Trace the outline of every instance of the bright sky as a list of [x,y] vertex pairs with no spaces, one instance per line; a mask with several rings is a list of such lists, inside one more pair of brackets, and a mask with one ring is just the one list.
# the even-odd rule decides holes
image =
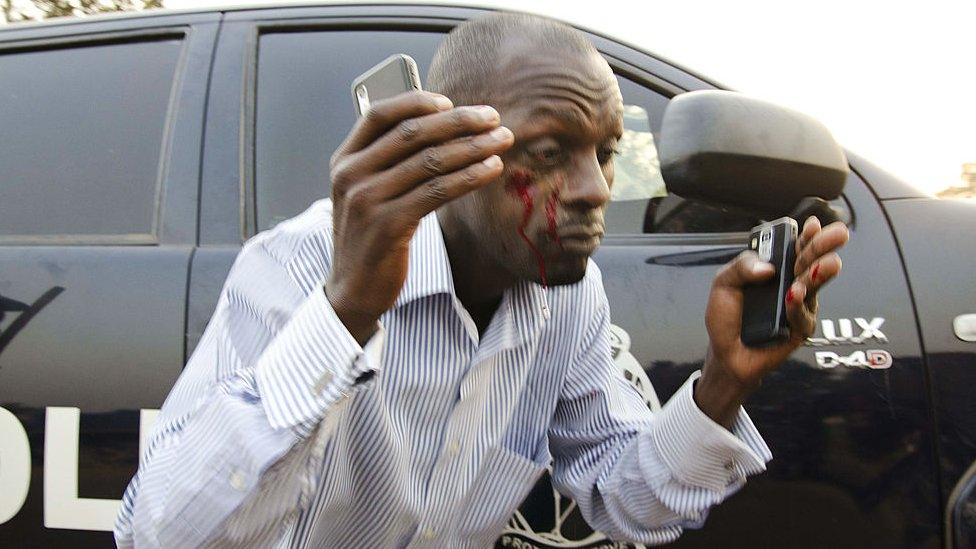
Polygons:
[[[824,122],[843,145],[930,193],[960,183],[961,163],[976,162],[976,3],[969,0],[930,0],[923,2],[824,0],[803,3],[763,0],[718,1],[674,0],[623,1],[619,0],[561,1],[528,0],[482,0],[477,2],[424,0],[428,3],[471,4],[525,10],[556,17],[628,41],[738,90],[809,113]],[[243,0],[165,0],[165,6],[173,8],[260,3]]]

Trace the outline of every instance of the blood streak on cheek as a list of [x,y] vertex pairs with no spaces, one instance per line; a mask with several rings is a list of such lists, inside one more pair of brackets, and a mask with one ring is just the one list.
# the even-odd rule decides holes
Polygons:
[[561,187],[561,181],[560,179],[559,184],[550,195],[546,203],[547,235],[561,247],[562,245],[560,238],[556,229],[556,205],[559,199]]
[[[506,190],[518,198],[523,203],[523,216],[517,231],[519,235],[532,251],[536,258],[543,287],[547,287],[547,281],[545,264],[543,256],[539,250],[527,235],[525,231],[534,209],[534,200],[532,187],[532,177],[528,172],[521,170],[516,170],[511,175],[506,185]],[[547,215],[549,209],[547,202]]]

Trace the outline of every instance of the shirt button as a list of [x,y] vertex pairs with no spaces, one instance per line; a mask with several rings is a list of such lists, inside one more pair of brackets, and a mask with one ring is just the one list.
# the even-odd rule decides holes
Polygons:
[[236,490],[240,491],[244,491],[247,487],[247,479],[245,473],[239,470],[234,470],[230,476],[229,481],[231,486]]
[[452,457],[458,455],[460,451],[461,446],[459,441],[455,440],[449,446],[449,452]]
[[735,470],[736,464],[734,459],[732,459],[725,463],[725,469],[730,472],[734,472]]
[[429,528],[426,528],[423,532],[423,537],[427,540],[431,540],[435,538],[436,534],[433,529]]

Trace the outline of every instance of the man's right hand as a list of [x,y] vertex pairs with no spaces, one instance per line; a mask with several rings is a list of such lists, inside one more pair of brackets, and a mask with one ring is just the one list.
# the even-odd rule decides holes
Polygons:
[[501,174],[503,166],[498,156],[515,142],[511,131],[501,126],[498,113],[489,106],[454,107],[447,97],[427,92],[409,92],[376,103],[359,120],[331,159],[334,238],[334,255],[331,273],[325,287],[326,294],[338,317],[358,342],[363,345],[376,330],[379,317],[393,305],[406,279],[409,244],[422,218],[445,203],[488,184]]

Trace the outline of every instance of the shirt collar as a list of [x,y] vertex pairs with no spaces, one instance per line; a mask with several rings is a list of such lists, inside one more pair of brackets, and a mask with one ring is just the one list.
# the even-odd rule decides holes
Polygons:
[[455,294],[451,269],[441,229],[435,211],[422,218],[410,244],[407,276],[403,287],[395,303],[395,307],[400,307],[414,300],[441,293]]

